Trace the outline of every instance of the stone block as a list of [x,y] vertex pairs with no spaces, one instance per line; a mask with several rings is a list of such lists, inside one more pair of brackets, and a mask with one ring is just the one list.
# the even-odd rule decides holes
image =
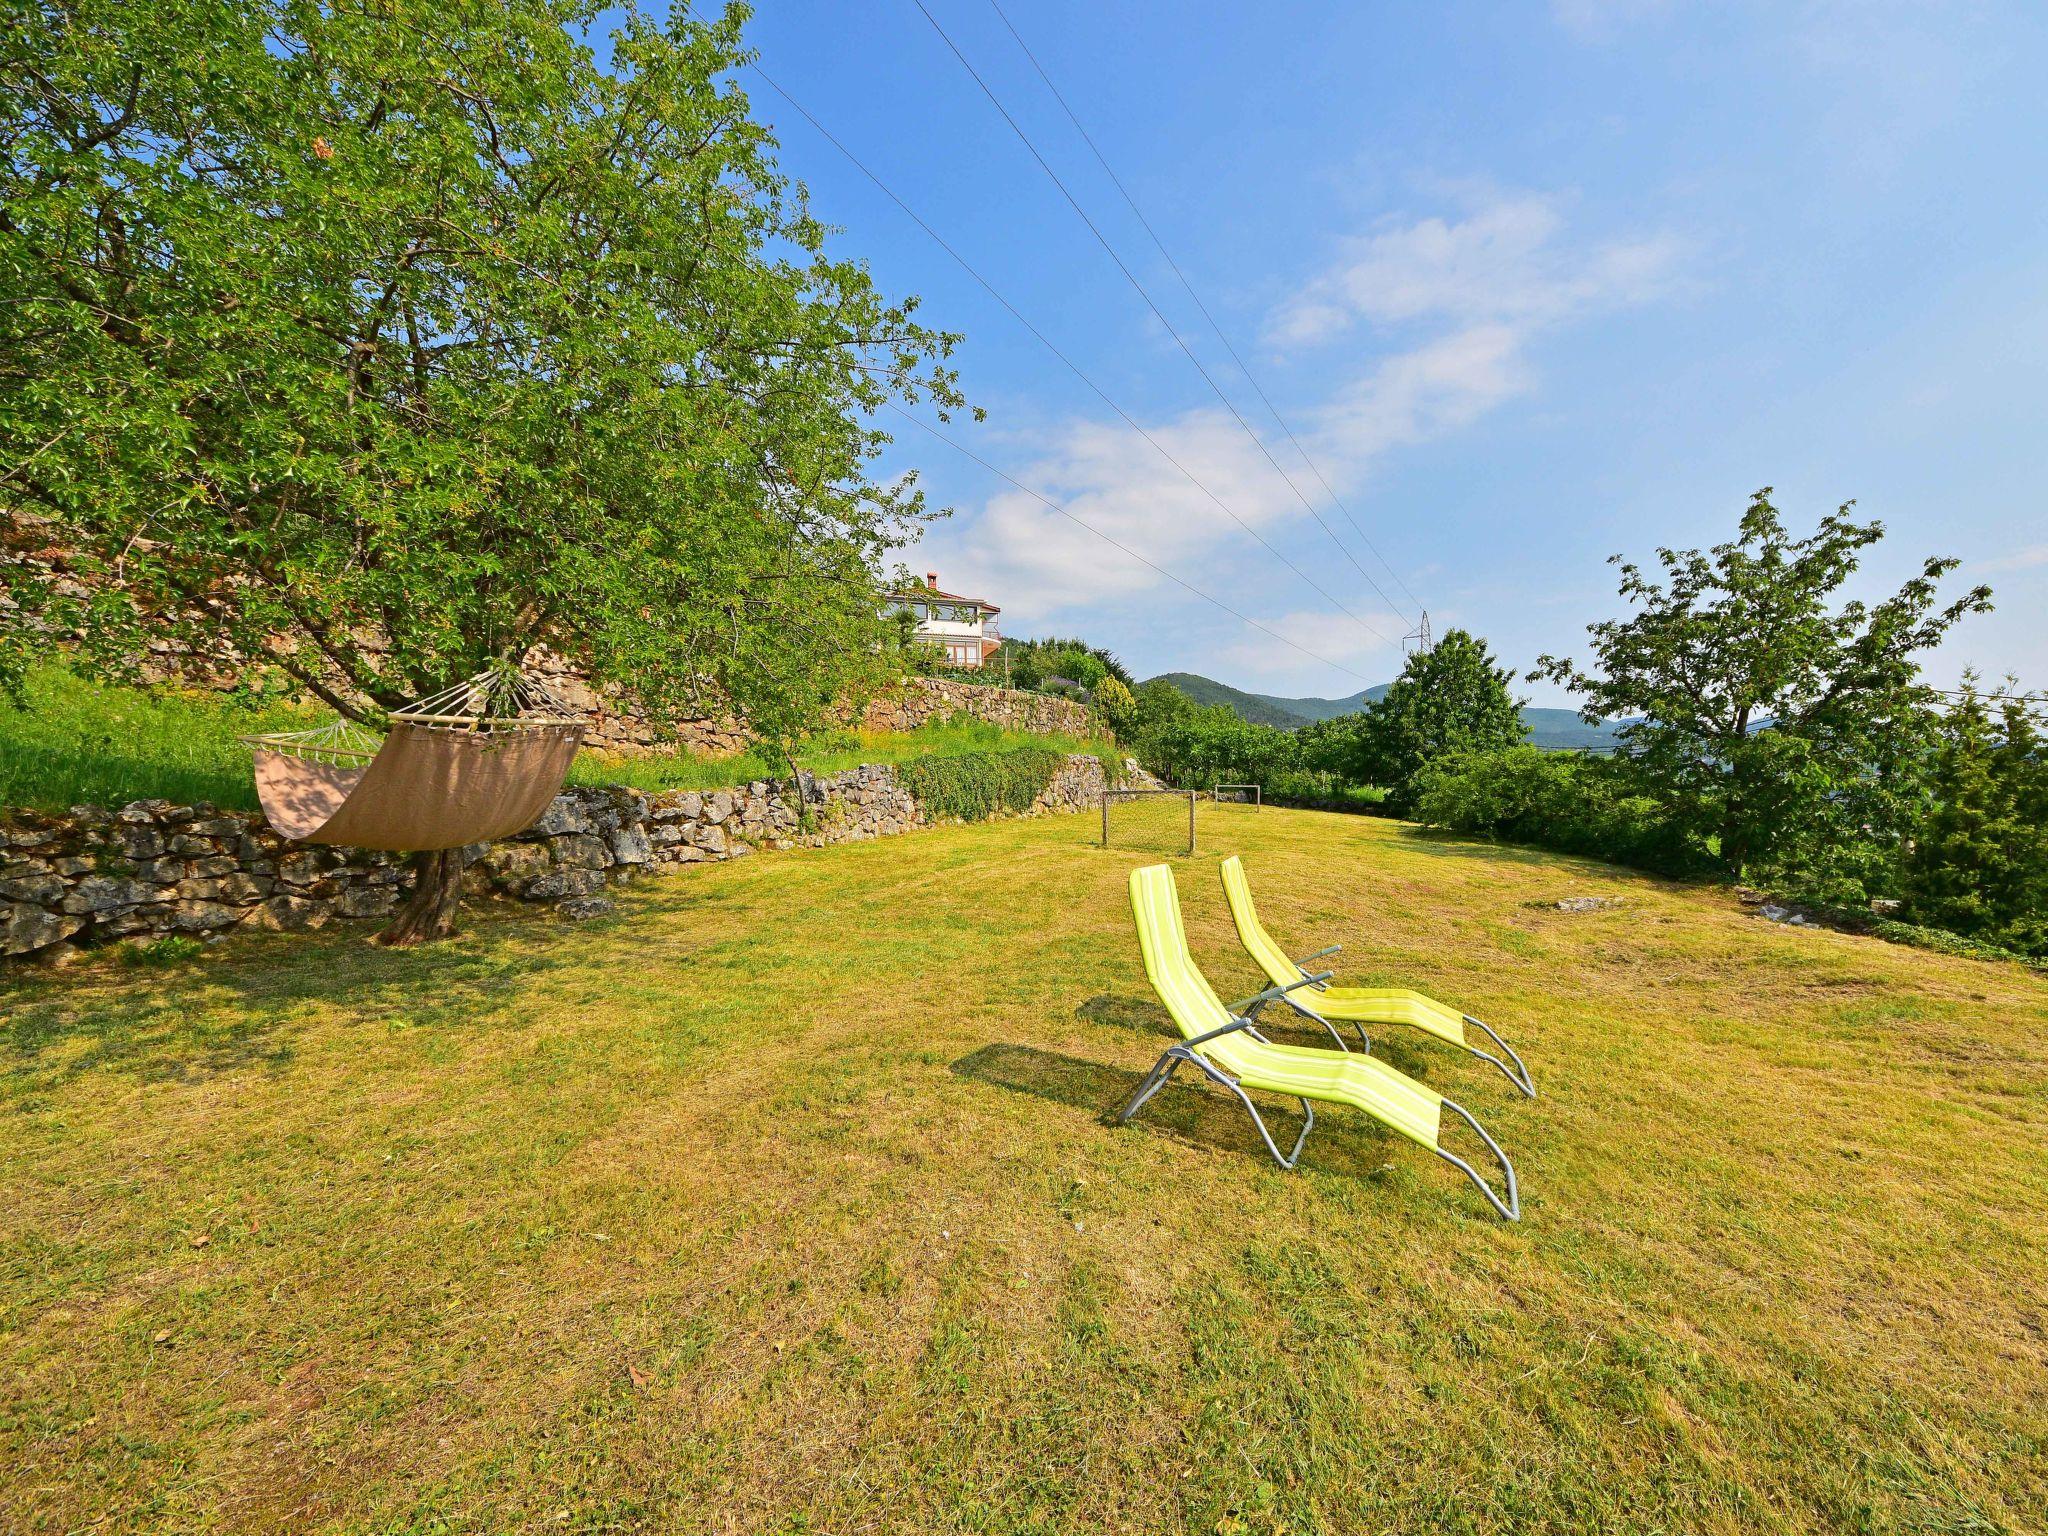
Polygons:
[[219,902],[204,900],[180,900],[171,911],[172,927],[186,931],[200,931],[229,926],[237,920],[233,909]]
[[251,908],[242,917],[242,926],[281,931],[299,931],[324,925],[330,915],[325,905],[299,896],[279,893]]
[[322,877],[324,860],[321,854],[309,849],[301,849],[286,853],[277,860],[277,876],[280,881],[293,886],[310,886]]
[[39,906],[27,904],[0,905],[0,953],[13,955],[29,953],[66,939],[86,925],[86,918],[81,915],[52,912]]
[[522,893],[525,899],[536,901],[590,895],[603,889],[606,882],[603,873],[597,869],[571,867],[558,869],[538,877],[529,883]]
[[246,905],[257,901],[269,893],[274,883],[270,879],[238,872],[222,876],[189,878],[180,882],[176,889],[179,899],[217,901],[235,905]]
[[560,865],[600,869],[613,861],[611,851],[603,839],[594,834],[574,834],[554,838],[550,845],[555,862]]
[[398,904],[398,893],[395,888],[360,885],[343,889],[336,902],[336,909],[343,917],[358,918],[384,917],[394,911]]
[[652,848],[646,831],[640,825],[624,825],[610,835],[610,850],[615,862],[622,865],[644,865],[652,860]]
[[570,898],[557,903],[555,910],[567,918],[574,920],[588,919],[612,913],[615,909],[615,903],[610,897],[602,894],[590,894]]
[[165,904],[139,906],[100,916],[92,923],[94,936],[105,937],[164,932],[171,928],[173,907]]
[[586,807],[575,797],[565,794],[555,798],[530,831],[552,837],[568,834],[585,834],[594,830],[594,824]]
[[67,883],[53,873],[29,874],[0,880],[0,899],[23,903],[51,906],[60,905],[68,890]]
[[136,860],[152,859],[163,853],[166,846],[164,837],[155,828],[145,824],[124,824],[117,830],[117,844],[126,857]]
[[155,884],[135,879],[94,875],[79,881],[64,897],[62,905],[65,912],[77,914],[98,914],[136,905],[165,899],[165,892]]

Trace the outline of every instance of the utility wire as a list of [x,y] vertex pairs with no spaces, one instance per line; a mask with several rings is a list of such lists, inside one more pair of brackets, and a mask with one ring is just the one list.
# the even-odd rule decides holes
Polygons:
[[[989,3],[1132,212],[1232,360],[1288,440],[1362,542],[1419,610],[1423,604],[1352,514],[1238,352],[1126,186],[1028,44],[996,0]],[[1388,596],[1375,585],[1383,598]]]
[[921,0],[912,0],[958,61],[984,93],[1153,314],[1247,436],[1309,514],[1361,576],[1397,613],[1401,610],[1356,559],[1265,444],[1140,281],[1004,104]]
[[1365,675],[1315,652],[1202,590],[1003,470],[947,434],[891,401],[887,401],[888,408],[1025,494],[1219,610],[1325,666],[1365,683],[1370,681]]
[[748,66],[918,226],[1019,323],[1148,444],[1275,559],[1358,626],[1386,645],[1396,643],[1361,617],[1287,557],[1239,515],[1162,444],[989,281],[962,254],[784,88],[755,63]]

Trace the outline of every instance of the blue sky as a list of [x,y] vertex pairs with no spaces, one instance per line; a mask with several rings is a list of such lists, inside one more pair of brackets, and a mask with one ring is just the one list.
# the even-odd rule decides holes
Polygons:
[[[1583,625],[1618,608],[1607,555],[1724,539],[1751,491],[1768,483],[1796,526],[1850,497],[1891,531],[1858,582],[1872,596],[1939,552],[1996,588],[1998,613],[1970,622],[1930,669],[1944,683],[1967,665],[2048,686],[2048,6],[1885,0],[1527,0],[1523,3],[1117,4],[1005,0],[1005,8],[1349,512],[1393,569],[1390,576],[1290,447],[985,0],[926,0],[1304,494],[1272,469],[910,0],[769,2],[750,28],[764,68],[930,222],[1208,488],[1195,487],[1072,375],[764,84],[744,82],[816,207],[891,294],[921,295],[926,320],[963,333],[962,382],[989,420],[950,428],[977,453],[1303,649],[1230,619],[899,420],[890,472],[916,471],[936,502],[955,508],[907,562],[1002,605],[1008,633],[1079,632],[1118,651],[1140,676],[1183,668],[1267,692],[1341,694],[1394,675],[1416,597],[1438,627],[1468,626],[1518,668],[1546,650],[1583,651]],[[1295,572],[1230,520],[1218,500],[1259,532]]]

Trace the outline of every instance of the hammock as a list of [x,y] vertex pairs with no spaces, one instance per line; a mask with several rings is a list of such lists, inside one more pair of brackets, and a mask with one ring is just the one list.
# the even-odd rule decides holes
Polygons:
[[292,840],[388,851],[434,851],[501,838],[530,827],[560,790],[585,728],[545,683],[515,674],[486,672],[393,713],[383,739],[341,719],[314,730],[253,736],[255,784],[264,813],[279,835]]

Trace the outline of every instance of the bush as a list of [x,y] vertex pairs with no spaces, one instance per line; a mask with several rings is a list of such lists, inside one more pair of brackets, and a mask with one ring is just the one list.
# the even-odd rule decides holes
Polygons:
[[1176,787],[1206,789],[1219,782],[1269,783],[1296,766],[1298,750],[1292,735],[1273,727],[1248,723],[1227,706],[1214,705],[1141,727],[1136,752],[1143,765]]
[[1028,809],[1066,761],[1066,754],[1050,748],[1026,748],[1000,753],[974,753],[916,758],[898,766],[898,778],[930,817],[983,821],[1004,812],[1017,813]]
[[1419,821],[1447,830],[1537,845],[1670,873],[1690,873],[1709,867],[1708,851],[1699,847],[1649,798],[1630,793],[1611,760],[1518,745],[1500,750],[1452,754],[1425,766],[1416,777],[1414,814]]

